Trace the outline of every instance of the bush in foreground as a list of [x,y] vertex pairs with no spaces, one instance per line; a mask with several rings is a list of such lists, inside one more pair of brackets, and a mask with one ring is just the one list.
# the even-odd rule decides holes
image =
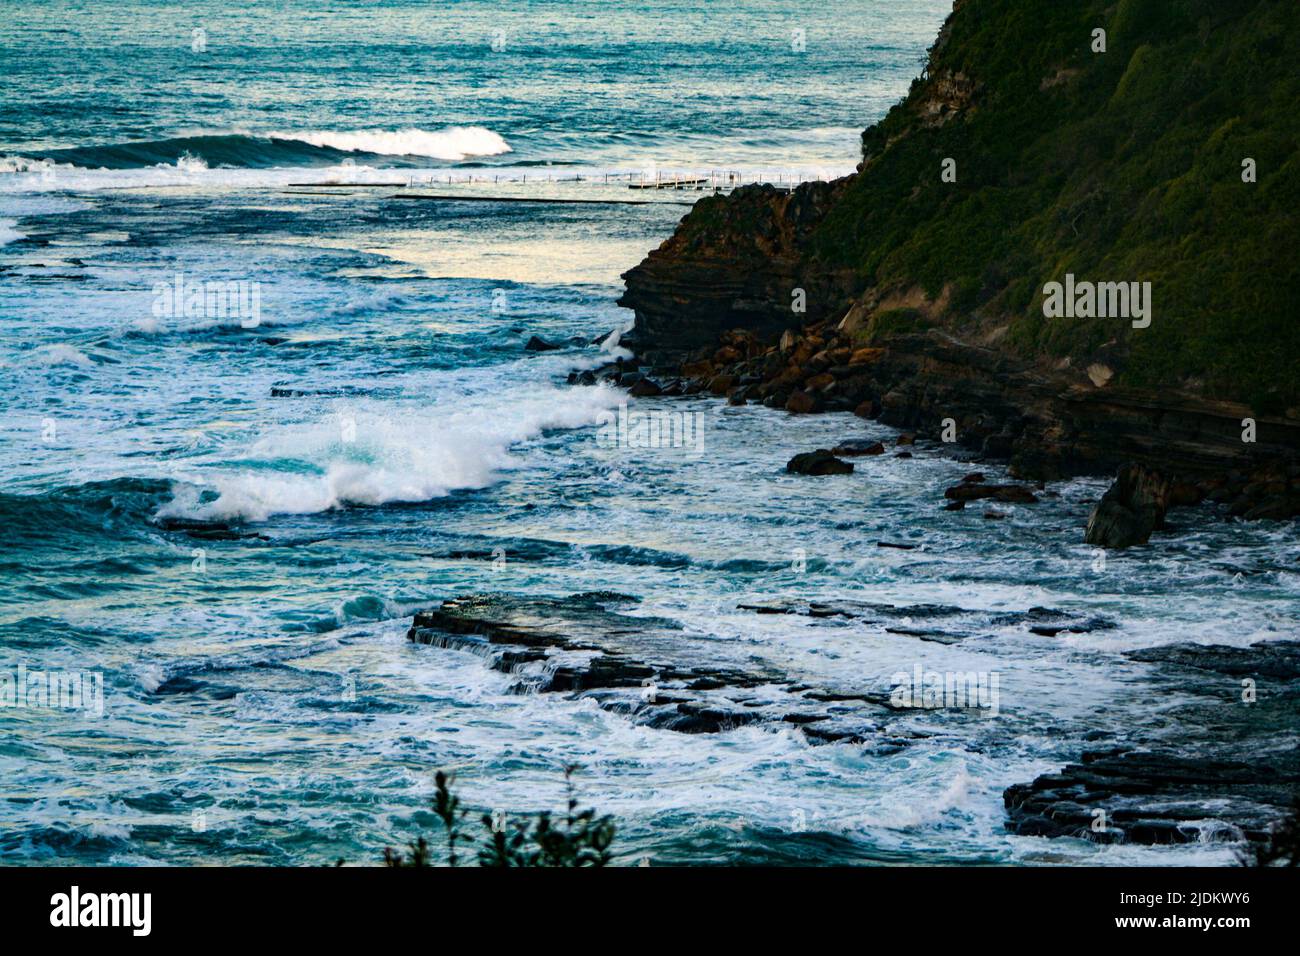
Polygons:
[[[479,819],[486,832],[478,846],[476,858],[480,867],[567,867],[606,866],[612,858],[609,849],[615,835],[615,826],[610,815],[597,817],[594,809],[579,810],[572,780],[577,765],[567,765],[564,770],[566,786],[566,809],[562,820],[556,821],[548,810],[531,819],[506,819],[500,815],[484,813]],[[461,808],[460,798],[452,792],[453,777],[440,770],[436,773],[433,809],[443,825],[446,838],[446,866],[459,866],[463,855],[476,840],[463,828],[470,811]],[[436,865],[427,840],[422,836],[408,845],[406,852],[384,849],[384,864],[391,867],[427,867]]]

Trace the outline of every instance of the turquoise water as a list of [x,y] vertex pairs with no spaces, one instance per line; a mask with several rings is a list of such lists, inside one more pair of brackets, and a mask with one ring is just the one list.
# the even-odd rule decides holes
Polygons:
[[[670,233],[693,193],[653,193],[643,206],[407,201],[362,183],[439,181],[439,193],[627,199],[615,177],[687,169],[814,177],[852,169],[859,131],[906,91],[944,14],[943,2],[598,4],[297,4],[290,10],[203,4],[4,4],[0,30],[0,410],[0,674],[42,670],[102,674],[103,714],[46,707],[0,708],[0,859],[7,863],[366,863],[428,828],[433,769],[455,768],[466,803],[521,812],[560,806],[563,764],[578,763],[582,797],[619,818],[619,862],[1229,862],[1223,844],[1141,848],[1019,838],[1004,832],[1001,790],[1074,759],[1088,735],[1158,727],[1167,705],[1119,653],[1188,637],[1242,644],[1295,630],[1294,527],[1190,528],[1173,544],[1112,557],[1101,569],[1078,533],[1102,482],[1073,481],[999,522],[940,510],[941,491],[970,468],[935,451],[865,460],[851,478],[811,482],[782,473],[788,456],[850,437],[893,438],[890,428],[839,414],[807,418],[707,401],[633,400],[632,407],[699,412],[703,453],[602,446],[595,423],[630,400],[612,387],[570,388],[566,376],[619,354],[590,340],[629,324],[618,277]],[[559,596],[598,589],[636,595],[639,613],[680,623],[678,654],[767,669],[846,693],[880,689],[913,666],[1000,674],[999,718],[917,713],[889,728],[907,746],[812,745],[797,728],[752,726],[697,736],[656,729],[563,694],[523,694],[475,655],[407,642],[411,614],[455,595],[489,592]],[[955,606],[956,644],[921,641],[868,622],[752,615],[736,605],[783,598]],[[190,282],[257,283],[257,315],[166,309],[167,289]],[[1036,605],[1106,618],[1113,630],[1042,638],[999,616]],[[535,334],[564,347],[537,355],[522,347]],[[220,523],[239,537],[191,534]],[[352,182],[327,192],[289,183]]]

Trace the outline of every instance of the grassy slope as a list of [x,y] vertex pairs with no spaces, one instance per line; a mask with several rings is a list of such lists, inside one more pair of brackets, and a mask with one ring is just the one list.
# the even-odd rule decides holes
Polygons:
[[[1295,225],[1300,215],[1300,3],[1289,0],[964,0],[949,21],[950,37],[932,53],[928,82],[919,79],[906,100],[863,136],[867,166],[813,237],[811,254],[824,262],[859,269],[870,284],[885,289],[922,285],[932,296],[951,282],[953,296],[947,324],[1011,324],[1007,343],[1021,352],[1080,358],[1115,338],[1121,384],[1202,387],[1210,396],[1243,400],[1262,414],[1300,405],[1300,306]],[[1041,286],[1067,272],[1083,279],[1153,282],[1154,316],[1150,329],[1132,331],[1124,320],[1044,319]],[[970,106],[945,125],[927,125],[920,108],[946,71],[961,72],[979,84]],[[958,160],[958,184],[943,184],[939,177],[941,159],[950,156]],[[1108,52],[1091,52],[1091,32],[1097,26],[1107,29]],[[1241,182],[1242,158],[1258,161],[1258,183]],[[1064,69],[1068,80],[1043,88]]]

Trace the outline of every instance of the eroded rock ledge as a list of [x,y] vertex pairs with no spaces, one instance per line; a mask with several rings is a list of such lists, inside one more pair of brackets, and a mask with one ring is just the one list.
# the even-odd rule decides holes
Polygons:
[[1005,790],[1008,828],[1023,835],[1079,837],[1097,842],[1180,843],[1209,839],[1261,841],[1300,795],[1300,744],[1295,729],[1300,720],[1300,641],[1276,641],[1242,648],[1218,645],[1166,645],[1129,653],[1131,660],[1160,666],[1172,690],[1197,693],[1202,699],[1170,713],[1177,729],[1173,739],[1142,739],[1091,751],[1060,771]]

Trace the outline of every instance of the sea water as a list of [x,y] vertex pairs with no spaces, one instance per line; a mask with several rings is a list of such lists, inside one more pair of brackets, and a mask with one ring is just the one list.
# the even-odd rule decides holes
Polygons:
[[[0,860],[6,863],[369,863],[434,826],[428,807],[434,769],[454,771],[466,805],[518,814],[561,806],[564,765],[576,763],[579,798],[617,817],[619,862],[963,862],[1196,863],[1232,860],[1224,844],[1147,848],[1018,837],[1006,831],[1001,791],[1076,758],[1089,738],[1160,729],[1163,712],[1181,702],[1121,655],[1130,648],[1190,639],[1237,644],[1294,633],[1297,589],[1294,525],[1234,525],[1188,516],[1155,546],[1103,557],[1080,541],[1100,480],[1060,482],[1038,506],[1003,506],[1004,521],[942,510],[942,490],[972,468],[935,449],[860,460],[854,476],[812,479],[783,473],[789,456],[855,437],[894,441],[892,429],[845,415],[805,417],[707,399],[631,399],[609,386],[569,387],[566,376],[624,354],[601,334],[629,326],[618,277],[670,234],[696,193],[627,190],[646,177],[728,171],[786,181],[850,173],[861,131],[907,91],[946,12],[942,0],[706,3],[311,3],[273,7],[199,2],[176,8],[126,1],[4,4],[0,33],[0,672],[57,689],[0,707]],[[476,655],[407,642],[412,613],[461,594],[564,595],[597,589],[639,597],[635,612],[680,623],[678,654],[768,668],[810,685],[888,693],[891,675],[937,672],[996,676],[997,713],[918,714],[906,747],[812,743],[793,725],[690,735],[650,727],[565,694],[524,694]],[[862,621],[753,614],[737,605],[780,600],[959,607],[944,644]],[[1042,637],[997,616],[1040,605],[1109,620],[1110,630]],[[648,199],[647,205],[445,202],[394,198],[406,190],[481,196]],[[691,442],[617,440],[617,422],[633,415],[680,415]],[[238,289],[235,308],[184,307],[189,281]],[[523,348],[534,334],[562,347],[537,354]]]

